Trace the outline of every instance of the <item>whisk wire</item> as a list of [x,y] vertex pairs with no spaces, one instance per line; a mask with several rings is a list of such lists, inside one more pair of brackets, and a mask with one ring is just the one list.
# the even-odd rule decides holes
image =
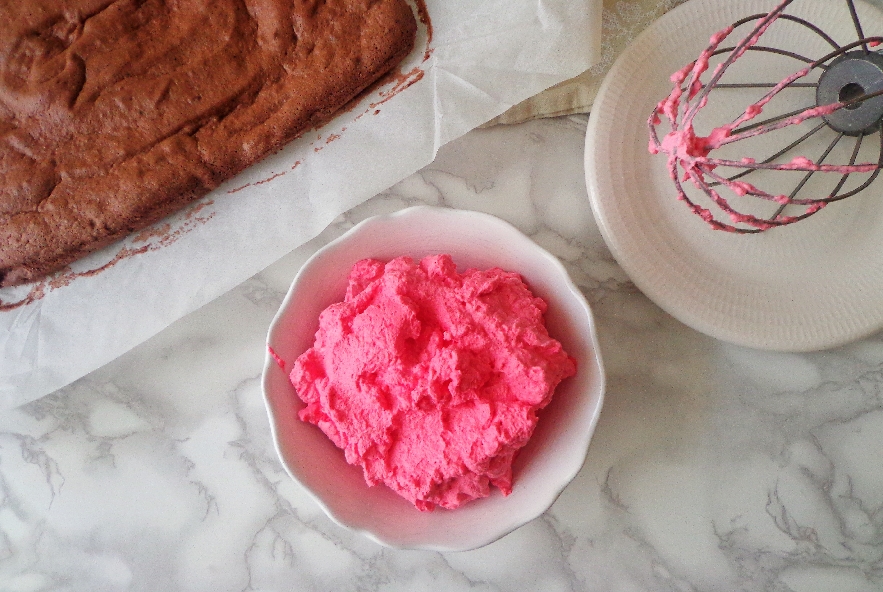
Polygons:
[[[817,171],[811,170],[806,173],[788,196],[788,201],[779,205],[779,207],[770,218],[775,219],[779,217],[787,206],[792,203],[796,196],[815,173]],[[815,162],[822,164],[831,152],[845,135],[842,131],[834,139]]]
[[[687,123],[691,122],[697,110],[701,108],[708,93],[719,81],[729,66],[737,60],[744,52],[746,48],[755,44],[759,35],[763,33],[766,29],[784,10],[794,0],[784,0],[781,4],[760,19],[751,33],[740,42],[727,58],[715,71],[710,81],[699,93],[696,98],[696,102],[691,106],[685,114],[684,119]],[[694,66],[693,80],[698,80],[698,76],[703,72],[697,72]],[[732,31],[734,27],[730,26],[727,34]]]
[[[761,165],[771,163],[789,152],[798,146],[821,130],[827,126],[824,121],[815,126],[815,127],[772,155],[761,161]],[[726,181],[734,181],[744,177],[757,170],[756,168],[747,168],[741,172],[729,177],[726,177]],[[709,184],[712,186],[719,184],[719,182]]]
[[865,55],[869,55],[870,51],[867,41],[864,41],[865,37],[853,0],[847,0],[847,4],[849,9],[850,15],[857,33],[858,39],[863,41],[862,46]]
[[[869,186],[878,176],[883,165],[883,102],[864,103],[883,95],[883,83],[877,82],[883,73],[883,54],[872,53],[870,47],[883,44],[883,37],[865,37],[853,0],[846,0],[858,39],[842,46],[816,25],[802,18],[783,12],[794,0],[783,0],[770,13],[747,16],[712,36],[707,47],[696,60],[671,77],[676,84],[668,98],[660,102],[649,121],[651,152],[665,151],[669,156],[668,168],[679,199],[714,228],[739,233],[754,233],[802,220],[818,212],[829,203],[854,195]],[[693,129],[693,119],[706,104],[713,89],[768,89],[761,98],[744,109],[741,114],[729,123],[713,129],[708,137],[698,136]],[[720,82],[728,68],[749,51],[771,53],[801,62],[806,66],[777,83],[753,82]],[[709,153],[725,145],[777,131],[816,118],[821,119],[811,129],[760,162],[748,157],[737,160],[712,157]],[[799,24],[834,48],[817,60],[796,51],[757,43],[778,18]],[[777,171],[803,171],[803,175],[787,195],[774,195],[739,179],[761,169]],[[815,89],[815,104],[752,122],[778,94],[787,88]],[[720,186],[739,196],[750,196],[778,203],[772,217],[740,212],[717,191]],[[778,160],[828,126],[837,134],[815,161],[799,155],[786,163]],[[839,181],[831,192],[820,198],[798,198],[817,172],[841,174]],[[846,134],[856,138],[848,164],[827,164],[827,160]],[[876,163],[857,163],[865,137],[876,132],[881,140]],[[725,222],[690,197],[685,190],[683,181],[688,181],[710,199],[729,220]],[[738,26],[754,23],[751,31],[732,47],[719,47]],[[840,194],[851,174],[871,173],[858,187]],[[709,69],[709,58],[725,55],[704,84],[699,78]],[[656,128],[664,114],[671,129],[662,142]],[[718,167],[741,169],[737,174],[725,177],[714,170]],[[788,205],[805,207],[798,215],[783,215]],[[823,71],[816,82],[800,81],[814,70]]]

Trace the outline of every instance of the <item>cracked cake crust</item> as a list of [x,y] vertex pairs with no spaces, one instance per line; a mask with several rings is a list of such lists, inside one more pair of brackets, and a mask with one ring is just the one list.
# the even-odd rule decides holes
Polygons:
[[0,287],[30,282],[154,222],[189,203],[309,129],[318,126],[406,56],[413,47],[417,23],[405,0],[68,0],[31,0],[0,6],[4,27],[0,27]]

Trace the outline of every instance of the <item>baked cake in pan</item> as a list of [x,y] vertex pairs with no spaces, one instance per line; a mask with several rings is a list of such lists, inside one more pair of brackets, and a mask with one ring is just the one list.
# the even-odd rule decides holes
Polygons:
[[24,0],[0,4],[0,212],[0,287],[33,281],[186,205],[310,128],[318,126],[404,58],[413,47],[417,26],[411,9],[404,0]]

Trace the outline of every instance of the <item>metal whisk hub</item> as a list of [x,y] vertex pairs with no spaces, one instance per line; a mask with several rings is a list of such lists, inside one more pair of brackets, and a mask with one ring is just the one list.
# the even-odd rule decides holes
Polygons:
[[[848,102],[868,94],[883,90],[883,56],[875,52],[857,50],[846,53],[832,62],[819,78],[816,94],[816,105],[821,106],[839,102]],[[878,96],[873,98],[856,102],[823,117],[826,123],[834,130],[851,136],[872,133],[883,119],[883,96]]]

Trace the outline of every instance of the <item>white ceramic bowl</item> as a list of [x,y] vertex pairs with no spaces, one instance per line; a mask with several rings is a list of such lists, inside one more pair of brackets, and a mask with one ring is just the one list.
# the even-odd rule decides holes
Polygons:
[[[483,213],[416,206],[394,214],[369,218],[317,252],[300,270],[269,329],[268,344],[284,363],[284,371],[268,352],[263,375],[263,388],[273,436],[280,459],[291,476],[308,490],[333,520],[390,547],[446,551],[469,550],[492,542],[545,512],[581,468],[602,406],[604,378],[591,309],[558,260],[506,222]],[[560,384],[549,406],[542,411],[534,435],[515,460],[513,491],[507,498],[495,489],[490,497],[470,502],[455,510],[418,511],[411,504],[384,486],[367,487],[360,468],[346,464],[343,453],[316,427],[301,421],[296,414],[303,406],[287,376],[296,358],[312,345],[321,310],[343,298],[349,271],[354,263],[366,257],[387,260],[407,254],[417,260],[428,254],[449,253],[459,269],[499,267],[520,273],[536,295],[548,301],[546,323],[551,335],[562,342],[567,352],[577,359],[578,373]]]

